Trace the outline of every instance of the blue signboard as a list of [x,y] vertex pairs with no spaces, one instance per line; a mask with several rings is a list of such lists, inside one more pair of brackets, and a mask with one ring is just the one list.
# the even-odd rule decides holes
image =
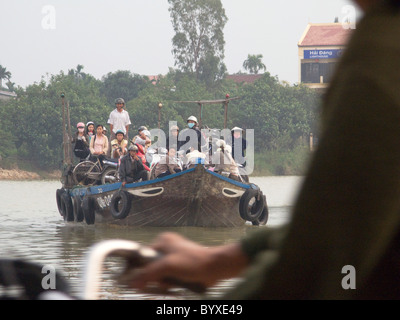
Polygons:
[[304,59],[328,59],[339,58],[341,55],[343,50],[341,49],[327,49],[321,50],[323,49],[319,49],[317,50],[304,50]]

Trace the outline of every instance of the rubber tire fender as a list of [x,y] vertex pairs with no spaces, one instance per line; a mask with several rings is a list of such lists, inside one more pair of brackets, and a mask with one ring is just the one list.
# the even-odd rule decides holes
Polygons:
[[127,217],[130,211],[131,207],[131,204],[132,198],[128,191],[122,190],[118,190],[120,191],[115,192],[111,199],[110,206],[111,215],[112,215],[114,219],[123,219]]
[[77,222],[81,222],[84,220],[84,216],[82,206],[82,201],[79,195],[77,195],[72,197],[73,212],[74,216],[74,220]]
[[63,208],[62,201],[62,196],[66,191],[63,189],[57,189],[56,192],[56,197],[57,207],[60,214],[60,215],[64,217],[65,215],[64,206]]
[[264,207],[262,212],[259,218],[258,218],[254,221],[252,221],[252,224],[255,225],[266,225],[267,222],[269,217],[269,212],[266,197],[267,196],[263,195],[264,199]]
[[85,222],[89,225],[90,225],[95,223],[95,209],[94,200],[90,197],[85,195],[82,201],[82,209]]
[[63,209],[61,210],[65,213],[64,216],[64,220],[69,222],[74,221],[74,217],[72,201],[70,195],[66,191],[62,193],[61,198],[61,206]]
[[[246,190],[244,194],[240,197],[239,210],[240,215],[244,220],[252,222],[257,220],[261,215],[264,208],[264,199],[263,195],[261,191],[256,189],[251,188]],[[249,206],[250,200],[256,197],[255,203]],[[260,199],[257,200],[258,195]],[[259,195],[260,192],[260,197]]]

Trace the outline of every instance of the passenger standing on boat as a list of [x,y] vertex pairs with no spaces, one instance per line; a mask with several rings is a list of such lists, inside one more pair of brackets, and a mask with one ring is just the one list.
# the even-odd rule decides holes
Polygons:
[[159,178],[182,171],[180,167],[176,158],[176,151],[174,148],[170,148],[166,156],[166,157],[165,161],[161,161],[156,165],[155,172],[155,177]]
[[234,127],[231,131],[231,138],[228,142],[232,149],[232,156],[236,163],[240,174],[240,177],[247,182],[249,182],[249,180],[246,169],[246,164],[245,153],[247,146],[247,140],[243,137],[244,130],[238,127]]
[[211,247],[201,245],[184,238],[176,233],[164,233],[154,241],[152,247],[162,253],[162,257],[149,264],[138,272],[131,284],[135,288],[145,288],[147,284],[158,283],[160,288],[166,289],[173,285],[164,279],[175,279],[181,282],[201,284],[208,288],[223,279],[241,277],[240,281],[220,299],[325,300],[400,300],[400,143],[400,61],[399,56],[400,0],[354,0],[365,11],[353,33],[339,62],[329,87],[323,98],[321,132],[318,147],[314,150],[288,225],[280,227],[264,228],[248,235],[239,242]]
[[243,129],[238,127],[234,127],[231,131],[231,141],[227,142],[231,145],[232,151],[232,156],[236,163],[242,165],[244,168],[246,165],[245,153],[247,146],[247,142],[245,138],[243,136]]
[[175,148],[173,149],[178,150],[178,141],[179,127],[175,125],[171,126],[169,135],[168,136],[166,139],[166,149],[168,150],[171,148]]
[[116,139],[112,140],[111,143],[112,147],[112,151],[111,154],[113,159],[118,159],[127,154],[127,148],[128,142],[124,137],[124,133],[121,129],[116,132]]
[[72,140],[72,142],[74,145],[74,152],[75,156],[79,158],[81,162],[82,161],[86,159],[87,159],[90,154],[89,143],[89,137],[85,132],[85,126],[83,122],[79,122],[77,125],[77,131]]
[[89,142],[90,144],[90,139],[95,135],[94,128],[95,130],[95,125],[93,121],[90,121],[86,123],[86,133],[89,137]]
[[102,161],[105,157],[107,154],[109,146],[108,138],[103,133],[103,125],[99,124],[96,127],[96,135],[94,135],[90,142],[90,150],[91,154],[94,159],[99,158],[102,164]]
[[178,137],[178,151],[183,150],[187,153],[196,150],[202,153],[203,146],[206,146],[206,141],[198,126],[198,119],[194,116],[190,116],[187,121],[188,128],[181,131]]
[[129,114],[124,108],[125,107],[125,103],[124,99],[120,98],[115,99],[115,104],[116,108],[110,113],[109,118],[107,122],[109,124],[110,128],[110,141],[114,140],[116,138],[115,134],[118,130],[122,130],[124,133],[127,140],[129,141],[129,127],[131,123],[130,119]]
[[143,165],[142,161],[138,156],[138,146],[131,144],[128,149],[128,154],[122,157],[119,169],[119,175],[122,182],[123,187],[127,184],[125,183],[130,183],[135,182],[141,179],[144,181],[148,180],[148,173],[145,169]]

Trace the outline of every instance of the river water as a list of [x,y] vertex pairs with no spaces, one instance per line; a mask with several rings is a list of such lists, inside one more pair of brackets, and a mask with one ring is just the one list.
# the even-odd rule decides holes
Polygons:
[[[71,293],[75,296],[81,296],[83,284],[83,270],[86,260],[85,254],[92,245],[102,240],[113,239],[122,239],[135,241],[145,244],[149,244],[157,234],[164,231],[175,231],[190,239],[194,240],[208,246],[217,245],[236,241],[257,228],[261,228],[280,225],[289,221],[291,211],[302,177],[292,176],[275,176],[271,177],[254,177],[249,180],[258,185],[266,196],[269,209],[269,219],[267,225],[258,227],[250,225],[238,228],[203,228],[195,227],[173,228],[148,228],[122,227],[98,224],[88,226],[84,223],[65,223],[57,210],[55,191],[62,186],[59,181],[0,181],[0,258],[15,258],[50,266],[64,275],[71,288]],[[130,299],[139,300],[162,299],[196,299],[200,297],[186,290],[176,290],[173,296],[150,294],[145,294],[121,287],[115,281],[113,277],[120,268],[116,261],[110,260],[104,264],[105,269],[100,290],[100,299]],[[208,294],[217,296],[235,284],[235,278],[222,282],[210,290]]]

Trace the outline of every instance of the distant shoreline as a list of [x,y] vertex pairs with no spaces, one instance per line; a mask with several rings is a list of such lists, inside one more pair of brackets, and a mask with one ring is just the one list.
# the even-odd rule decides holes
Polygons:
[[39,173],[21,170],[19,169],[6,169],[0,168],[0,181],[5,180],[17,181],[24,180],[56,180],[60,178],[61,174],[59,171],[49,172],[45,173]]

